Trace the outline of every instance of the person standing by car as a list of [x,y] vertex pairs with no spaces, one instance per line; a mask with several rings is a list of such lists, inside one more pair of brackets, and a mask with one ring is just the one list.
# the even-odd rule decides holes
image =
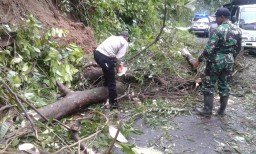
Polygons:
[[98,46],[94,52],[94,58],[95,60],[100,66],[102,68],[104,80],[104,86],[108,86],[109,99],[110,109],[118,109],[119,106],[117,100],[116,101],[117,96],[116,87],[115,75],[115,71],[116,63],[119,63],[121,58],[125,55],[128,50],[128,46],[129,34],[127,31],[123,31],[116,36],[111,36],[109,37]]
[[209,116],[212,115],[213,104],[214,94],[214,86],[217,81],[220,98],[220,107],[218,111],[218,115],[224,115],[226,107],[228,102],[230,90],[229,84],[232,76],[232,69],[234,64],[234,60],[240,51],[241,49],[241,31],[234,26],[230,23],[229,18],[231,14],[227,8],[220,8],[215,12],[216,21],[218,25],[217,29],[214,29],[210,38],[206,46],[196,62],[195,62],[193,66],[195,70],[201,61],[206,61],[206,67],[202,79],[202,92],[204,96],[204,108],[197,108],[196,111],[199,115]]

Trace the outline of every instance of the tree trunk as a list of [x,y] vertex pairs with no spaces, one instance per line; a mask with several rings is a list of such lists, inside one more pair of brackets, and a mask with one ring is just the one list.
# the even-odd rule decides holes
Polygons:
[[83,74],[84,78],[88,79],[90,81],[97,82],[100,78],[101,80],[101,78],[103,75],[102,69],[99,67],[93,67],[89,70],[88,70]]
[[[107,100],[108,96],[108,89],[105,87],[98,87],[100,88],[96,88],[84,91],[74,91],[76,92],[71,91],[63,98],[54,103],[47,106],[43,107],[38,110],[41,114],[48,118],[52,118],[59,119],[72,113],[73,113],[82,107],[97,103],[101,103]],[[40,120],[41,118],[38,117]]]
[[[93,104],[105,102],[107,100],[108,96],[108,88],[106,87],[99,87],[84,91],[73,91],[69,89],[63,85],[59,83],[57,83],[57,85],[59,89],[64,95],[64,97],[56,102],[47,106],[43,107],[37,110],[41,113],[41,114],[47,118],[61,119],[61,118],[66,116],[79,110],[80,108],[88,106]],[[125,88],[123,84],[119,82],[117,82],[117,90],[118,94],[123,94]],[[34,116],[35,119],[39,120],[43,120],[44,119],[34,111],[30,113]]]

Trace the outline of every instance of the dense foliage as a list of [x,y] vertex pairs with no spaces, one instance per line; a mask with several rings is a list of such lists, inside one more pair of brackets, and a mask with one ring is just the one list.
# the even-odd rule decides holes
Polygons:
[[[81,0],[55,0],[59,7],[65,12],[73,15],[87,25],[94,29],[98,42],[100,42],[108,36],[123,30],[128,30],[131,35],[131,39],[129,52],[125,59],[129,69],[134,70],[134,74],[140,82],[138,87],[133,87],[132,91],[140,90],[145,81],[144,80],[145,74],[149,77],[158,76],[170,79],[174,76],[188,79],[193,77],[186,68],[182,66],[185,62],[180,51],[185,46],[194,48],[195,53],[202,48],[202,44],[195,43],[195,37],[186,31],[178,30],[177,27],[182,26],[188,26],[193,13],[188,7],[189,0],[169,0],[165,1],[153,0],[89,0],[85,1]],[[42,107],[55,101],[57,97],[57,90],[54,82],[59,81],[69,87],[73,88],[81,83],[74,81],[74,76],[78,74],[80,68],[84,58],[82,49],[73,43],[66,46],[60,46],[55,40],[59,37],[65,37],[69,31],[54,28],[50,28],[46,31],[43,31],[41,23],[32,16],[29,16],[25,22],[19,26],[10,25],[6,24],[1,26],[0,33],[17,33],[16,42],[12,45],[0,49],[0,80],[7,82],[13,91],[31,100],[36,107]],[[48,151],[56,151],[59,147],[73,143],[70,139],[70,134],[62,127],[58,125],[51,127],[40,123],[36,123],[41,130],[38,138],[29,137],[25,137],[24,141],[34,143]],[[143,115],[146,122],[150,125],[162,125],[171,114],[177,114],[184,111],[178,108],[172,108],[171,104],[165,100],[159,100],[155,102],[148,100],[143,107],[131,112],[135,115]],[[93,140],[87,143],[90,146],[99,149],[106,148],[111,140],[103,126],[104,121],[98,112],[102,109],[96,106],[89,116],[79,122],[86,127],[80,129],[80,137],[86,137],[95,132],[96,129],[101,129],[102,133]],[[165,17],[164,12],[165,5],[167,9],[166,23],[164,31],[157,43],[152,45],[150,48],[131,61],[127,60],[155,39],[161,28]],[[14,97],[7,92],[0,82],[0,103],[14,105],[17,103]],[[132,127],[132,121],[138,117],[133,117],[131,121],[123,122],[122,132],[127,136],[130,132],[137,133],[141,133]],[[12,127],[13,130],[17,129],[23,125],[25,120],[21,118],[16,120],[16,125]],[[10,143],[12,147],[16,147],[20,141],[17,137]],[[74,122],[72,118],[64,118],[63,123]],[[2,124],[11,117],[4,118],[0,117]],[[156,120],[151,120],[153,116]]]
[[[164,1],[151,0],[147,1],[143,0],[118,0],[96,1],[85,1],[59,0],[59,4],[63,11],[71,12],[71,13],[76,15],[87,25],[93,27],[99,39],[104,39],[105,35],[114,34],[119,31],[124,30],[129,30],[134,37],[140,37],[145,39],[152,35],[159,30],[161,23],[163,17]],[[188,22],[193,13],[185,6],[189,1],[187,0],[167,0],[168,18],[168,23],[176,25]]]
[[207,13],[211,15],[215,15],[214,14],[217,8],[221,7],[222,5],[227,3],[231,1],[229,0],[197,0],[196,5],[197,3],[196,8],[196,12],[201,13]]
[[[60,81],[70,87],[73,80],[73,75],[78,72],[77,65],[83,58],[83,53],[82,49],[74,44],[67,45],[66,47],[59,46],[57,42],[52,38],[63,37],[69,32],[61,29],[53,28],[42,34],[41,23],[32,16],[31,16],[19,27],[13,27],[6,25],[2,28],[7,32],[16,32],[17,34],[14,46],[9,46],[0,52],[0,68],[1,72],[0,76],[2,80],[8,81],[10,85],[15,91],[20,92],[28,98],[36,102],[35,106],[42,106],[47,104],[52,99],[56,98],[55,82]],[[0,95],[4,97],[6,96],[2,88]]]

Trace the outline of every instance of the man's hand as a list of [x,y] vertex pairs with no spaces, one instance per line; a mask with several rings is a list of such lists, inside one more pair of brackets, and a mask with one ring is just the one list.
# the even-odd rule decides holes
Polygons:
[[193,63],[193,69],[196,70],[200,63],[198,60],[197,61]]

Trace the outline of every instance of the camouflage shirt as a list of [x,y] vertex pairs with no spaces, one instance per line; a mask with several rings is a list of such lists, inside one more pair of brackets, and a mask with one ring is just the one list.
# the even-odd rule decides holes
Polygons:
[[234,58],[237,56],[241,49],[241,31],[228,21],[225,21],[215,29],[213,30],[208,42],[202,53],[199,57],[199,61],[201,62],[201,61],[205,60],[209,62],[218,62],[234,63]]

